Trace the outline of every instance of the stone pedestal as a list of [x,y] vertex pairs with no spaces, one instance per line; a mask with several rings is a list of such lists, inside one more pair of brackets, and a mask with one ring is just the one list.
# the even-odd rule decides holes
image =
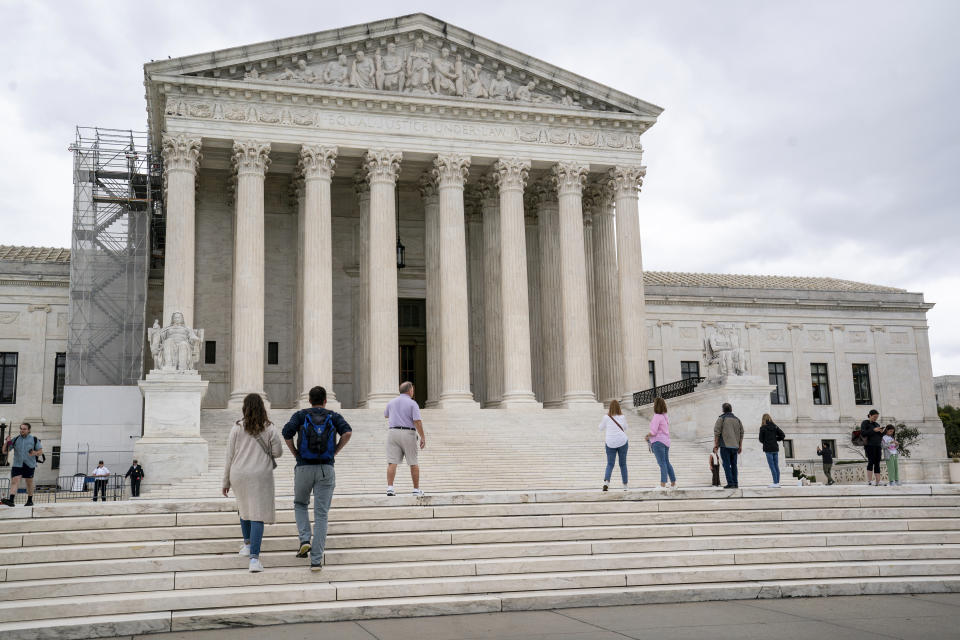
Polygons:
[[170,372],[152,371],[138,384],[144,399],[143,435],[134,445],[134,456],[144,468],[146,475],[146,482],[150,484],[168,484],[184,478],[194,477],[208,470],[208,444],[200,435],[201,402],[207,390],[208,382],[201,379],[197,371],[176,371]]

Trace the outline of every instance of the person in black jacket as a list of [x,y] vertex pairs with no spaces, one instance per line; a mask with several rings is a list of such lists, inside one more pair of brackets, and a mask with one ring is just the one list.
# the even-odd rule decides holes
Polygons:
[[131,497],[137,497],[140,495],[140,487],[141,481],[145,475],[142,466],[138,465],[138,460],[134,459],[131,466],[126,473],[125,477],[130,478],[131,488]]
[[771,488],[780,488],[779,449],[778,442],[785,439],[785,434],[773,421],[769,414],[763,414],[761,422],[762,422],[759,432],[759,440],[762,444],[772,476],[773,483],[767,486]]
[[881,471],[880,465],[882,457],[882,446],[883,430],[879,423],[878,425],[879,414],[878,410],[873,409],[868,413],[868,419],[863,421],[860,428],[861,434],[866,440],[864,447],[867,460],[867,471],[868,485],[880,485]]
[[823,468],[827,481],[827,486],[834,484],[835,482],[832,477],[831,473],[833,462],[833,452],[830,446],[824,445],[817,448],[817,455],[822,457]]

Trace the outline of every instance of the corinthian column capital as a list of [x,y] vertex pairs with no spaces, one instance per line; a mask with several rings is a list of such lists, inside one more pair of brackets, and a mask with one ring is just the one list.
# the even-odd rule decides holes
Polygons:
[[469,169],[471,162],[469,157],[464,155],[452,153],[450,154],[440,154],[435,159],[431,171],[437,181],[440,188],[451,187],[462,187],[464,184],[469,173]]
[[426,170],[419,178],[418,183],[418,187],[422,200],[426,201],[432,198],[436,198],[438,195],[438,186],[436,178],[432,170]]
[[371,184],[378,183],[385,183],[394,184],[399,174],[402,152],[383,149],[374,149],[368,151],[365,156],[363,162],[367,172],[368,178]]
[[175,135],[163,135],[161,145],[161,152],[164,162],[164,170],[166,174],[175,171],[188,171],[195,175],[201,158],[201,139],[188,137],[185,133]]
[[637,165],[628,165],[624,166],[618,166],[609,170],[607,174],[607,185],[614,193],[615,197],[620,197],[626,195],[636,197],[641,186],[646,172],[646,167]]
[[308,180],[321,178],[330,180],[334,172],[335,163],[338,151],[337,147],[314,144],[301,146],[298,168],[304,179]]
[[232,162],[234,169],[238,175],[250,174],[264,176],[271,161],[269,157],[271,147],[271,143],[252,140],[239,140],[234,142]]
[[513,157],[511,158],[500,158],[494,164],[490,175],[501,191],[512,190],[517,190],[522,191],[526,185],[531,165],[531,161]]
[[587,165],[576,162],[559,162],[552,167],[552,174],[556,181],[557,190],[559,195],[581,195],[589,169]]

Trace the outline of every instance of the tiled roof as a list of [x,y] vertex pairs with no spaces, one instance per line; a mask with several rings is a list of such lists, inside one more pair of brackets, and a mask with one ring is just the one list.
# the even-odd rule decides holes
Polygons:
[[36,247],[18,246],[0,245],[0,261],[69,264],[70,260],[70,249],[47,247]]
[[904,289],[869,284],[833,278],[754,275],[717,274],[645,271],[644,276],[644,285],[657,286],[703,287],[755,289],[781,289],[819,291],[905,293]]

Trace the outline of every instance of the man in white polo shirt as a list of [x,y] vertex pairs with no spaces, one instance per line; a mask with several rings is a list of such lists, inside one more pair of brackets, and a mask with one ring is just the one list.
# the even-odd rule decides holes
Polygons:
[[419,497],[424,496],[423,491],[419,489],[419,471],[417,438],[419,434],[419,449],[425,448],[425,439],[419,407],[414,399],[414,384],[406,380],[399,387],[399,395],[387,404],[384,415],[388,422],[388,431],[386,444],[387,462],[387,496],[395,496],[395,490],[393,485],[398,465],[405,457],[410,469],[413,486],[413,495]]

